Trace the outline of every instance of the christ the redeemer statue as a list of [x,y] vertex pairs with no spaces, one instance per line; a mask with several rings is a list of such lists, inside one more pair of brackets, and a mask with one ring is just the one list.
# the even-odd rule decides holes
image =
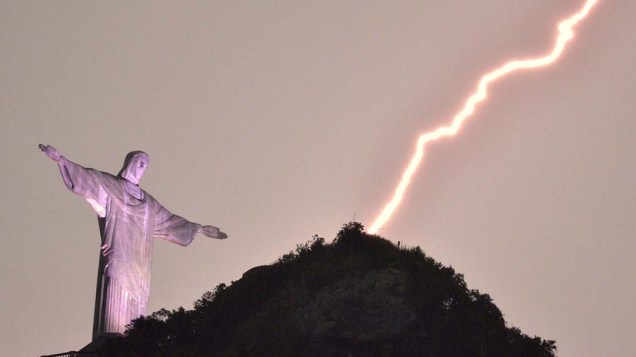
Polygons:
[[58,164],[64,183],[68,189],[84,198],[97,213],[102,241],[99,265],[93,333],[93,340],[104,333],[123,333],[127,324],[144,313],[149,295],[151,271],[151,258],[154,238],[161,238],[185,246],[190,244],[198,232],[212,238],[223,239],[228,237],[215,226],[203,226],[171,213],[149,194],[139,187],[140,180],[149,162],[149,156],[140,150],[128,153],[121,172],[116,176],[103,172],[83,167],[65,158],[52,146],[39,145],[40,150]]

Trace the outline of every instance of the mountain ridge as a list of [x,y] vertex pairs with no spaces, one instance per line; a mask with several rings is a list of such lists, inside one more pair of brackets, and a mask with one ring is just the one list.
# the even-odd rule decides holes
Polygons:
[[419,247],[411,248],[399,247],[379,236],[366,233],[361,223],[345,223],[331,244],[317,236],[281,257],[273,264],[255,267],[245,272],[241,278],[229,285],[221,284],[195,302],[193,309],[161,310],[133,321],[124,338],[113,339],[104,347],[102,353],[109,356],[271,356],[275,355],[294,356],[322,355],[331,356],[555,356],[556,342],[526,335],[516,328],[509,327],[489,295],[467,287],[462,275],[426,256]]

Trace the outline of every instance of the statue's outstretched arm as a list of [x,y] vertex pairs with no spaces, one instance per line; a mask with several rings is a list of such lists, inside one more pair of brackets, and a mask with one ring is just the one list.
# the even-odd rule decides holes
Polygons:
[[57,149],[49,145],[47,145],[39,144],[38,146],[41,151],[48,157],[52,160],[57,162],[59,163],[62,157],[62,156]]
[[218,228],[214,226],[208,225],[204,226],[201,226],[198,231],[198,233],[200,233],[212,238],[219,239],[226,239],[228,238],[227,234],[223,232]]
[[73,190],[73,182],[68,171],[65,167],[63,157],[57,149],[50,145],[39,144],[38,146],[41,151],[48,157],[52,160],[58,163],[59,168],[64,182],[67,188]]

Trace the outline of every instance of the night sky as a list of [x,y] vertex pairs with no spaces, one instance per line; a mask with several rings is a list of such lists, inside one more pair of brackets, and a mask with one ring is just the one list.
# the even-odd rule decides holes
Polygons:
[[[262,1],[166,2],[83,1],[45,2],[0,0],[0,263],[0,356],[30,356],[78,350],[91,339],[96,275],[100,241],[96,216],[87,203],[64,188],[57,166],[37,149],[38,143],[51,144],[73,162],[116,174],[129,150],[144,150],[152,159],[140,185],[173,212],[199,223],[219,226],[231,237],[223,242],[199,236],[187,249],[161,240],[155,244],[150,311],[188,307],[206,291],[238,279],[249,268],[270,263],[316,234],[331,240],[342,224],[355,219],[369,226],[393,191],[420,133],[450,122],[483,74],[512,59],[541,56],[552,49],[558,21],[578,11],[584,0],[436,1]],[[528,334],[556,340],[560,356],[625,356],[635,352],[636,248],[636,144],[632,137],[636,130],[636,40],[636,2],[629,0],[601,0],[577,31],[559,62],[548,68],[514,74],[491,87],[490,96],[457,137],[431,145],[400,209],[378,234],[407,246],[419,246],[430,256],[464,274],[469,287],[491,295],[509,323]]]

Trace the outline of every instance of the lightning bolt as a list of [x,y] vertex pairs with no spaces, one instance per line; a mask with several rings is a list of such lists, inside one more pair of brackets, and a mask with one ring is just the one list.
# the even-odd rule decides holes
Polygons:
[[559,33],[552,51],[542,57],[519,60],[513,60],[482,76],[474,93],[469,97],[461,111],[455,115],[450,126],[443,126],[420,135],[417,141],[415,152],[391,198],[369,229],[368,233],[375,234],[388,221],[401,202],[413,175],[423,159],[425,147],[429,143],[445,137],[454,136],[460,129],[465,121],[470,118],[478,104],[486,99],[488,87],[491,83],[506,75],[519,70],[533,69],[550,65],[560,57],[566,45],[574,36],[573,27],[586,17],[598,0],[587,0],[579,11],[570,17],[560,22],[558,26]]

